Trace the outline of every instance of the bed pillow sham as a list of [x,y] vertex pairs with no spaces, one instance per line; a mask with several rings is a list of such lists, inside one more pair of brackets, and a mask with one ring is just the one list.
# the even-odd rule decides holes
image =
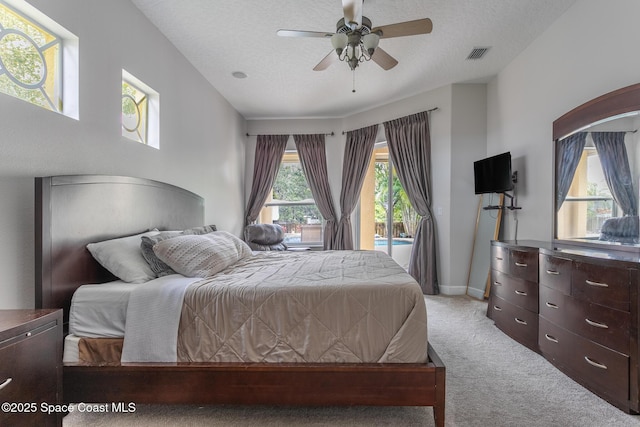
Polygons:
[[160,241],[153,246],[153,250],[160,260],[167,264],[175,271],[187,277],[209,277],[216,274],[242,259],[252,256],[252,251],[246,243],[232,234],[222,231],[217,231],[202,235],[183,235]]
[[175,274],[175,271],[165,263],[157,257],[153,250],[153,246],[160,241],[175,237],[182,235],[198,235],[210,233],[216,231],[217,229],[216,225],[208,225],[200,227],[196,227],[180,231],[164,231],[152,236],[142,236],[140,246],[143,258],[145,259],[151,269],[157,277],[161,277],[172,274]]
[[115,276],[121,280],[130,283],[143,283],[156,278],[156,275],[151,269],[149,265],[144,258],[140,250],[140,241],[141,237],[152,236],[160,232],[156,229],[150,231],[126,237],[113,239],[89,244],[86,247],[92,255],[101,265]]

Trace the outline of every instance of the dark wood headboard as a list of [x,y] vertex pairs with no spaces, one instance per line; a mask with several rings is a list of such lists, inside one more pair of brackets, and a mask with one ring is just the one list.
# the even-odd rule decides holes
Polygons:
[[116,279],[93,259],[86,247],[88,243],[136,234],[154,228],[162,230],[175,229],[175,230],[204,225],[204,200],[196,194],[172,185],[146,179],[118,176],[88,175],[70,175],[35,178],[35,308],[63,308],[66,322],[73,292],[82,284],[101,283]]

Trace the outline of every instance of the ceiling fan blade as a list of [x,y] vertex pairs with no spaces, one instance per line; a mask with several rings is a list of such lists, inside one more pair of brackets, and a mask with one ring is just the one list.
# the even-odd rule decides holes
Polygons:
[[388,70],[394,67],[398,64],[398,61],[390,55],[385,51],[379,47],[375,49],[375,50],[373,55],[371,59],[375,62],[381,67],[385,70]]
[[322,71],[326,69],[335,62],[338,58],[337,54],[333,49],[329,54],[324,57],[313,69],[315,71]]
[[428,18],[394,24],[386,25],[374,28],[370,31],[375,32],[382,31],[381,38],[387,38],[398,37],[431,33],[433,26],[432,21]]
[[362,24],[362,8],[363,0],[342,0],[343,9],[345,22],[346,25],[351,27],[350,23],[356,23],[352,29],[359,28]]
[[312,31],[292,30],[281,29],[277,31],[277,36],[288,37],[312,37],[329,38],[335,34],[333,33]]

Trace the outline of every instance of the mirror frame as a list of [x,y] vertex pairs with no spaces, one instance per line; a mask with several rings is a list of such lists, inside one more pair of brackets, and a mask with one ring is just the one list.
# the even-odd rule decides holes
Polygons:
[[555,145],[557,141],[591,124],[609,117],[640,110],[640,83],[613,91],[593,99],[571,110],[553,122],[553,139],[554,147],[552,156],[553,162],[553,199],[552,203],[553,209],[553,219],[552,242],[585,246],[607,247],[609,249],[640,252],[640,247],[636,246],[614,245],[596,241],[591,242],[582,240],[557,239],[557,216],[555,191],[556,185],[556,155]]

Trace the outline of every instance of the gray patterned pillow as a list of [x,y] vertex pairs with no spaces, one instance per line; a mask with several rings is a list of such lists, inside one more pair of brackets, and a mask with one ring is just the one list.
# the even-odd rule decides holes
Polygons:
[[216,231],[217,229],[216,225],[206,225],[208,226],[196,227],[180,231],[164,231],[152,236],[143,236],[140,246],[143,258],[144,258],[153,272],[157,277],[161,277],[172,274],[175,274],[175,271],[157,257],[153,250],[153,246],[160,241],[183,235],[198,235],[205,234]]
[[202,235],[183,235],[161,241],[154,245],[153,250],[158,257],[175,271],[187,277],[209,277],[214,275],[240,260],[247,257],[252,256],[252,251],[245,242],[229,233],[222,231],[218,231]]

